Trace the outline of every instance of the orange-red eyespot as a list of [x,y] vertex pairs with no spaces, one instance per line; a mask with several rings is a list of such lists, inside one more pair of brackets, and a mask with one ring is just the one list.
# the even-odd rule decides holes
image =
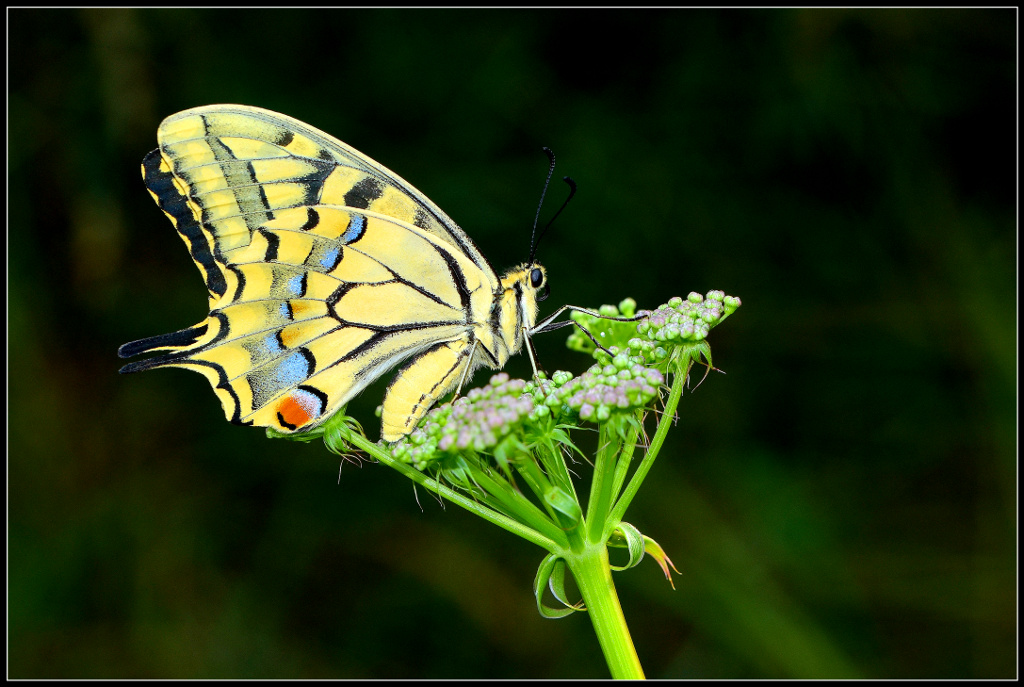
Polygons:
[[317,390],[306,387],[301,387],[286,395],[278,404],[278,420],[282,427],[293,431],[322,416],[326,402],[326,397]]

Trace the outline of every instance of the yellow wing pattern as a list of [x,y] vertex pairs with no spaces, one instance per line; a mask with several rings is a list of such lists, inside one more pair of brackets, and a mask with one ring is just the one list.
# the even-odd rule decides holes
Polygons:
[[480,364],[498,368],[522,345],[522,329],[532,327],[537,311],[535,293],[545,280],[537,265],[521,266],[499,279],[463,231],[421,193],[392,172],[329,135],[284,115],[246,106],[218,105],[192,109],[166,118],[158,130],[159,148],[146,156],[141,169],[149,191],[185,241],[209,291],[210,314],[201,324],[183,330],[126,344],[118,351],[122,358],[153,351],[160,355],[124,365],[122,373],[173,365],[198,371],[209,380],[231,422],[293,432],[316,427],[376,378],[406,358],[410,359],[391,383],[384,404],[382,437],[391,442],[408,433],[431,405]]

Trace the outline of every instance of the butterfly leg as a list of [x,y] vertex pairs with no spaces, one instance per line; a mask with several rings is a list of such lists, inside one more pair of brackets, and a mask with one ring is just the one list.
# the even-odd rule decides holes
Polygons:
[[553,331],[571,325],[575,325],[600,349],[611,355],[611,351],[601,345],[589,330],[578,322],[569,320],[554,322],[560,315],[567,310],[582,312],[599,318],[625,322],[637,321],[647,316],[650,312],[642,310],[632,317],[609,317],[589,309],[571,305],[564,305],[550,316],[546,318],[529,330],[529,335]]
[[529,330],[524,327],[522,333],[529,359],[532,367],[534,380],[538,375],[538,367],[536,361],[536,353],[533,346],[532,341],[529,335]]

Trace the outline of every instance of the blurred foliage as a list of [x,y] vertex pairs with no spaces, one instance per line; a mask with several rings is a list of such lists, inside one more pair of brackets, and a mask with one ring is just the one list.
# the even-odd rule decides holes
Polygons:
[[[530,586],[542,552],[420,492],[382,466],[339,464],[321,445],[268,441],[261,431],[228,425],[204,378],[181,370],[119,377],[118,344],[190,325],[205,317],[205,293],[185,249],[140,182],[139,166],[163,117],[191,106],[235,102],[277,109],[339,137],[409,179],[461,223],[498,270],[523,260],[550,145],[581,191],[540,247],[554,296],[543,311],[564,303],[593,306],[631,296],[643,307],[714,287],[743,298],[744,310],[711,338],[719,374],[682,399],[680,422],[627,518],[659,541],[681,571],[674,592],[653,563],[615,576],[641,659],[649,677],[1012,678],[1016,669],[1016,10],[592,11],[268,11],[8,10],[8,449],[8,668],[10,677],[548,677],[605,677],[606,670],[586,615],[553,622],[537,615]],[[558,333],[536,341],[544,367],[581,372],[588,364]],[[374,435],[379,383],[350,408]],[[520,355],[506,369],[526,377],[530,365]]]

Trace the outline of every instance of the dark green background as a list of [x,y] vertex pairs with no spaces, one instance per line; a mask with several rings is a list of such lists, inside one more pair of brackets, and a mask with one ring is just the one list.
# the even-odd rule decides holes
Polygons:
[[[1015,185],[1016,125],[1015,11],[9,11],[9,672],[16,677],[597,677],[608,675],[586,615],[545,621],[536,612],[530,588],[542,551],[451,506],[445,509],[385,466],[342,464],[322,446],[267,440],[259,430],[229,426],[204,378],[181,370],[119,376],[118,344],[194,324],[206,315],[199,272],[140,181],[139,165],[163,117],[198,104],[245,103],[285,112],[344,140],[412,181],[460,223],[499,270],[524,260],[549,145],[581,189],[538,252],[553,285],[543,313],[564,302],[591,306],[633,295],[643,308],[713,287],[741,297],[744,305],[711,339],[720,369],[681,402],[679,423],[627,518],[661,543],[680,569],[674,592],[651,561],[615,577],[642,663],[650,677],[1009,677],[1015,675],[1016,401]],[[566,351],[561,331],[536,342],[544,367],[581,372],[588,361]],[[351,407],[376,437],[377,386]],[[528,361],[518,356],[506,369],[527,376]]]

